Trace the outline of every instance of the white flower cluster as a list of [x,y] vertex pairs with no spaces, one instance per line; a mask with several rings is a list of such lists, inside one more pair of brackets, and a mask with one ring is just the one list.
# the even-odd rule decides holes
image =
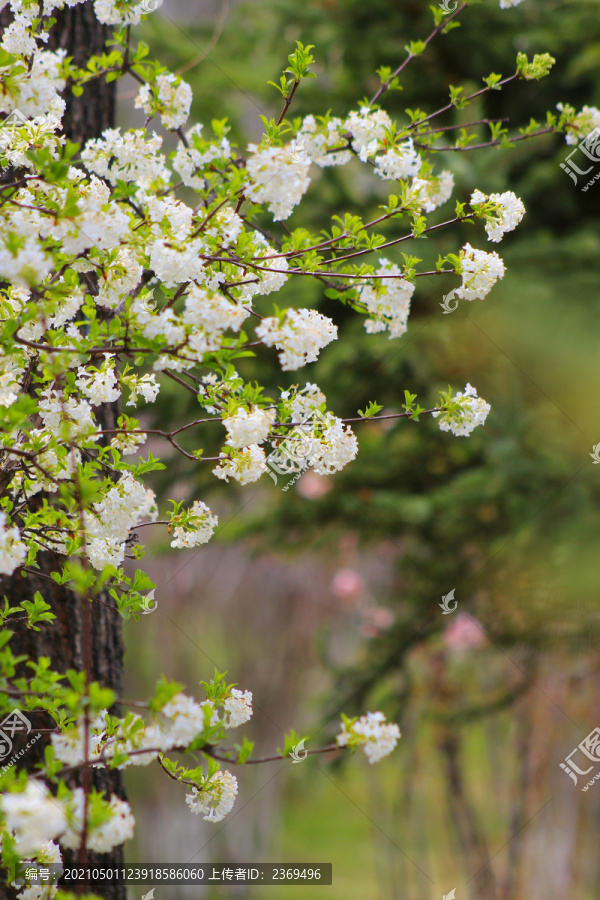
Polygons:
[[503,9],[514,7],[520,4],[524,0],[500,0],[500,8]]
[[[53,733],[51,737],[51,742],[54,749],[56,758],[68,766],[74,766],[85,762],[84,741],[84,725],[82,720],[78,725],[74,726],[59,734]],[[88,734],[88,755],[90,759],[99,758],[104,745],[104,733],[106,725],[106,712],[104,711],[89,723]]]
[[458,392],[452,399],[454,403],[459,403],[460,408],[458,413],[450,412],[443,413],[437,412],[431,413],[434,418],[441,416],[439,427],[441,431],[450,431],[456,436],[469,436],[476,427],[484,424],[491,408],[489,404],[477,395],[477,390],[467,383],[464,392]]
[[219,349],[224,332],[228,329],[239,331],[243,323],[250,313],[248,309],[240,303],[233,303],[224,294],[208,291],[204,288],[191,283],[185,299],[185,311],[182,317],[183,323],[189,327],[189,343],[197,358],[201,360],[205,353]]
[[192,92],[189,84],[170,73],[156,76],[156,88],[154,92],[150,84],[142,85],[135,100],[135,108],[142,108],[146,116],[150,117],[159,111],[164,127],[168,129],[176,130],[184,125],[188,118],[192,100]]
[[241,406],[234,415],[223,419],[223,424],[228,433],[227,445],[234,448],[239,449],[255,444],[263,443],[268,437],[275,413],[271,410],[265,410],[255,406],[249,412]]
[[250,144],[247,149],[251,154],[247,161],[247,171],[251,180],[246,190],[246,196],[259,203],[267,203],[275,221],[286,220],[307,191],[310,181],[308,173],[310,166],[310,159],[301,159],[292,146],[275,147],[271,146],[261,150],[255,144]]
[[17,852],[24,857],[37,854],[47,842],[57,837],[66,829],[66,822],[64,808],[52,795],[43,783],[36,779],[29,779],[24,790],[18,793],[4,792],[0,799],[0,805],[5,821],[6,828],[15,834]]
[[427,213],[433,211],[450,199],[454,188],[454,177],[449,171],[444,170],[438,175],[433,175],[424,181],[425,186],[424,190],[425,196],[423,208]]
[[[143,15],[148,13],[149,9],[147,4],[131,2],[133,0],[94,0],[94,10],[99,21],[105,25],[126,26],[139,24]],[[162,5],[162,0],[153,0],[152,11]],[[67,5],[74,5],[72,0],[67,0]],[[81,0],[75,0],[75,2],[81,2]]]
[[53,159],[58,158],[60,148],[65,142],[65,137],[56,133],[60,127],[60,121],[57,116],[46,115],[36,117],[13,127],[5,122],[0,133],[0,156],[4,156],[7,164],[19,168],[34,169],[34,163],[27,155],[27,151],[34,148],[39,149],[43,147],[48,150]]
[[16,526],[7,526],[7,514],[2,510],[0,513],[0,574],[5,575],[11,575],[15,568],[23,563],[27,557],[27,547],[21,540],[21,536],[19,530]]
[[352,723],[343,722],[341,731],[337,736],[336,740],[339,747],[352,746],[362,746],[370,764],[375,764],[393,751],[401,735],[398,725],[394,723],[387,723],[384,714],[380,712],[369,712]]
[[391,136],[394,130],[393,122],[385,111],[364,106],[358,112],[352,111],[345,121],[334,118],[319,126],[313,116],[306,116],[297,135],[297,145],[302,148],[311,160],[321,166],[346,164],[352,157],[351,151],[344,149],[350,139],[352,148],[362,162],[373,160],[375,173],[385,180],[411,180],[406,186],[407,197],[406,207],[418,213],[422,211],[431,212],[448,200],[452,194],[454,183],[452,174],[447,171],[421,178],[419,174],[423,166],[423,161],[410,138],[396,145],[391,143]]
[[[86,847],[98,853],[108,853],[115,847],[134,837],[135,819],[127,802],[113,795],[108,802],[105,812],[110,813],[110,817],[97,826],[90,828],[89,823],[86,838]],[[70,849],[76,849],[81,845],[83,827],[85,803],[85,795],[82,788],[76,788],[71,799],[66,808],[66,818],[68,826],[64,833],[59,839],[63,846]]]
[[78,401],[73,397],[66,397],[57,391],[47,388],[41,395],[38,406],[43,423],[45,428],[54,431],[66,430],[69,436],[78,437],[84,435],[88,432],[97,430],[93,417],[91,408],[88,402],[84,400]]
[[186,140],[189,146],[179,145],[173,160],[173,167],[181,178],[185,186],[201,191],[205,186],[205,180],[199,173],[211,163],[221,159],[226,160],[231,157],[231,148],[227,138],[222,138],[219,144],[212,143],[202,138],[202,124],[198,123],[186,132]]
[[186,802],[193,813],[203,815],[203,819],[216,823],[220,821],[230,812],[233,807],[238,790],[238,783],[236,777],[227,770],[218,770],[210,779],[206,779],[201,788],[192,787],[192,792],[186,796]]
[[31,20],[28,16],[17,15],[13,21],[5,28],[1,44],[2,48],[8,53],[15,56],[23,56],[28,57],[37,49],[37,43],[35,38],[31,33]]
[[406,331],[411,299],[415,289],[415,285],[402,277],[402,273],[397,265],[391,263],[385,258],[380,257],[378,275],[393,276],[398,277],[381,279],[378,284],[374,275],[374,284],[368,284],[360,289],[360,299],[365,305],[370,316],[365,322],[366,333],[377,333],[388,329],[390,333],[390,338],[402,336]]
[[427,213],[432,212],[450,198],[454,187],[454,180],[452,174],[446,170],[437,175],[433,175],[427,178],[416,177],[406,185],[403,197],[403,206],[416,214],[420,215],[423,210]]
[[352,460],[356,457],[358,450],[358,441],[349,425],[345,425],[339,418],[331,417],[320,438],[313,441],[308,457],[308,462],[318,474],[327,475],[340,471]]
[[226,248],[235,243],[243,230],[244,224],[241,218],[232,207],[226,206],[218,211],[213,217],[210,226],[204,229],[205,236],[214,238],[218,242],[221,247]]
[[376,173],[383,179],[394,180],[405,179],[417,176],[421,168],[422,162],[421,158],[414,148],[413,141],[410,139],[403,143],[390,149],[375,158]]
[[157,516],[156,500],[153,492],[134,479],[130,472],[124,472],[115,486],[109,489],[102,499],[93,505],[93,512],[85,512],[84,517],[87,539],[86,550],[92,566],[99,570],[108,565],[120,565],[125,555],[125,543],[129,536],[129,532],[146,517],[155,520]]
[[511,190],[501,194],[495,193],[488,196],[477,190],[471,194],[470,205],[475,209],[483,204],[488,205],[483,212],[486,221],[485,226],[489,241],[500,242],[505,234],[514,230],[521,221],[526,212],[524,204]]
[[145,746],[157,747],[165,751],[174,747],[185,747],[194,740],[194,738],[204,730],[205,722],[204,705],[182,693],[178,693],[162,708],[159,723],[150,726],[146,729]]
[[158,153],[162,145],[162,138],[155,134],[148,140],[145,130],[136,130],[123,133],[118,129],[106,129],[100,138],[88,141],[81,152],[81,157],[88,169],[100,177],[105,178],[114,186],[120,180],[138,183],[142,186],[150,186],[151,182],[160,181],[169,182],[170,174],[165,167],[165,157]]
[[386,131],[392,127],[391,119],[384,110],[373,110],[365,106],[358,112],[352,111],[344,123],[343,129],[352,135],[351,145],[363,163],[376,154],[385,137]]
[[[185,694],[179,693],[166,703],[157,715],[148,724],[137,713],[122,722],[117,729],[116,735],[108,737],[106,731],[106,710],[102,711],[89,726],[88,758],[98,764],[103,760],[111,760],[116,750],[132,755],[117,767],[146,766],[154,760],[158,752],[166,752],[175,748],[185,748],[204,731],[207,721],[212,727],[220,723],[226,728],[234,728],[248,721],[252,715],[252,693],[233,688],[222,702],[224,716],[221,720],[214,701],[207,700],[199,702]],[[84,725],[82,720],[77,725],[71,726],[60,734],[52,734],[51,739],[56,758],[67,766],[78,765],[84,761]]]
[[194,501],[190,514],[201,521],[193,525],[176,526],[173,533],[175,538],[171,541],[171,547],[183,549],[184,548],[191,548],[208,542],[212,537],[214,530],[218,523],[218,517],[212,514],[208,506],[201,501]]
[[[60,69],[66,56],[66,51],[62,49],[55,52],[47,50],[39,50],[34,53],[31,66],[24,66],[21,60],[19,67],[7,72],[9,77],[2,76],[3,89],[0,93],[0,112],[9,113],[17,109],[26,117],[51,116],[61,118],[65,109],[65,100],[59,95],[65,86],[65,81],[61,74]],[[24,46],[23,41],[15,34],[13,38]]]
[[[29,866],[44,867],[52,866],[60,868],[53,868],[53,872],[62,872],[62,857],[59,846],[51,840],[43,844],[41,848],[35,856],[35,864],[33,859],[23,861],[23,865],[26,870]],[[23,889],[17,894],[18,900],[52,900],[56,895],[59,888],[55,885],[50,883],[33,883]]]
[[317,360],[320,350],[337,338],[337,328],[330,319],[314,310],[304,309],[287,309],[282,317],[265,317],[256,329],[257,336],[267,346],[275,346],[280,350],[279,359],[283,371],[294,371],[309,363]]
[[338,118],[331,118],[324,127],[320,129],[313,115],[309,115],[304,118],[296,139],[297,152],[304,151],[310,160],[321,167],[347,164],[352,158],[351,150],[342,148],[348,143],[344,135],[343,121]]
[[267,469],[265,453],[261,447],[254,443],[237,452],[221,453],[219,464],[212,470],[214,475],[222,480],[228,481],[231,476],[242,485],[248,484],[257,481]]
[[129,388],[131,393],[126,405],[133,406],[137,404],[140,394],[146,403],[151,403],[155,402],[159,392],[160,387],[156,380],[156,376],[152,374],[146,374],[140,377],[136,376],[125,376],[125,380]]
[[253,279],[236,289],[239,293],[242,302],[246,302],[255,295],[266,295],[280,290],[289,277],[285,272],[289,267],[286,257],[277,257],[262,235],[255,233],[254,237],[257,253],[250,270]]
[[252,692],[248,691],[242,691],[236,688],[232,688],[229,695],[224,702],[224,709],[229,717],[224,723],[226,728],[234,728],[249,721],[253,713],[252,704]]
[[140,281],[143,273],[143,267],[136,259],[130,248],[119,248],[114,255],[114,259],[103,266],[98,278],[98,294],[95,301],[101,306],[113,309],[117,307],[120,301],[136,288]]
[[473,248],[467,242],[461,251],[460,258],[460,273],[462,277],[462,285],[454,291],[456,297],[467,300],[482,299],[486,297],[496,282],[504,277],[505,269],[503,261],[495,252],[489,253]]
[[[565,139],[567,144],[573,145],[578,143],[590,135],[594,131],[600,128],[600,110],[594,106],[584,105],[579,113],[573,116],[572,121],[566,125],[566,135]],[[557,108],[562,112],[569,112],[574,114],[575,110],[571,107],[562,103],[558,103]]]
[[[48,850],[48,842],[57,838],[64,847],[75,849],[80,845],[84,805],[84,791],[80,788],[76,788],[70,800],[65,803],[52,795],[41,781],[31,778],[23,791],[18,793],[4,793],[0,800],[0,807],[4,816],[6,826],[15,836],[17,852],[25,858]],[[135,821],[128,804],[114,795],[103,805],[106,816],[101,824],[88,829],[86,846],[98,852],[106,852],[133,836]]]
[[75,383],[89,399],[93,406],[98,406],[104,403],[111,403],[117,400],[121,395],[121,391],[118,385],[115,369],[110,363],[113,357],[109,355],[101,369],[88,370],[84,367],[79,367],[77,371],[78,378]]
[[308,383],[301,391],[296,391],[290,398],[290,391],[282,392],[281,397],[283,401],[289,401],[291,420],[295,425],[282,441],[281,437],[274,442],[275,450],[269,455],[269,461],[277,471],[290,471],[288,464],[292,463],[291,472],[311,465],[318,474],[329,475],[341,470],[358,454],[358,442],[350,426],[330,413],[324,414],[319,409],[326,401],[325,396],[316,385]]

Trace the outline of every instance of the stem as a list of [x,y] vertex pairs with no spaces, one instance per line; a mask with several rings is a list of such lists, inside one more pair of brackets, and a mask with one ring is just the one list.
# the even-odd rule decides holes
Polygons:
[[[409,52],[408,56],[392,74],[387,81],[383,83],[368,104],[369,107],[376,103],[381,96],[388,90],[393,79],[399,75],[412,59],[417,57]],[[448,16],[443,18],[439,25],[438,25],[423,42],[427,45],[440,33],[446,28],[447,24],[463,12],[469,4],[465,2],[452,13]]]

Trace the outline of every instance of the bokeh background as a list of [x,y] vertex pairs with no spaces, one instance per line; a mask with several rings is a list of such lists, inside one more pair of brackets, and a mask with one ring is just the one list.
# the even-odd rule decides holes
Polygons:
[[[286,492],[267,478],[246,489],[223,488],[206,468],[174,459],[156,481],[157,491],[207,501],[221,516],[218,536],[198,552],[170,552],[168,544],[154,544],[143,565],[157,583],[157,611],[126,626],[129,697],[142,696],[161,672],[193,690],[217,668],[254,693],[256,713],[249,729],[261,753],[282,745],[284,732],[293,726],[315,748],[335,736],[340,714],[380,708],[401,726],[403,737],[393,756],[374,768],[362,757],[322,757],[239,769],[239,796],[230,817],[215,827],[188,813],[184,789],[148,769],[127,775],[139,827],[128,859],[151,862],[332,862],[333,887],[156,888],[156,900],[233,897],[440,900],[455,887],[457,900],[593,900],[600,896],[600,784],[583,793],[558,766],[600,721],[599,591],[598,586],[600,471],[589,456],[599,439],[600,183],[583,193],[559,167],[568,152],[563,136],[548,136],[505,150],[439,154],[438,166],[455,173],[457,199],[467,200],[472,189],[517,192],[528,208],[523,224],[498,248],[509,271],[489,296],[445,316],[439,303],[457,279],[420,279],[406,335],[398,341],[365,334],[361,318],[325,297],[320,286],[291,279],[277,302],[318,307],[337,322],[341,339],[300,373],[280,373],[273,352],[240,361],[239,370],[274,388],[314,380],[338,415],[352,416],[371,399],[397,411],[408,388],[426,402],[449,384],[460,390],[469,380],[493,407],[486,426],[467,440],[439,432],[434,420],[359,425],[360,454],[354,464],[330,479],[308,472]],[[195,98],[190,121],[229,118],[240,149],[263,133],[259,116],[279,112],[278,95],[266,82],[277,79],[296,40],[315,45],[317,79],[303,83],[290,114],[346,113],[377,88],[376,68],[401,62],[406,42],[428,35],[432,19],[427,0],[261,0],[257,2],[166,0],[138,31],[156,56],[191,83]],[[401,120],[406,107],[433,110],[445,104],[450,83],[476,91],[484,74],[514,72],[516,52],[551,52],[558,61],[549,79],[512,85],[447,118],[445,124],[506,116],[516,128],[544,118],[560,102],[600,105],[600,10],[597,0],[527,0],[511,11],[486,0],[462,14],[462,27],[439,39],[405,72],[402,91],[385,97],[385,108]],[[343,209],[373,218],[389,186],[351,166],[315,172],[309,193],[290,221],[319,229]],[[483,229],[463,225],[404,249],[428,261],[468,241],[485,248]],[[145,414],[162,427],[195,412],[165,384],[157,407]],[[134,83],[122,83],[120,124],[142,124],[133,106]],[[456,612],[444,616],[438,604],[454,588]],[[443,222],[450,205],[435,214]]]

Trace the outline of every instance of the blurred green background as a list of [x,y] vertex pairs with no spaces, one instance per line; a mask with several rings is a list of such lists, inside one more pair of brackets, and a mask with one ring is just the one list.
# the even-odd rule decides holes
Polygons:
[[[466,439],[440,433],[434,421],[363,424],[356,429],[361,450],[354,464],[330,479],[308,472],[286,493],[268,479],[240,491],[217,484],[209,469],[173,460],[156,487],[180,498],[202,498],[219,512],[221,528],[215,541],[197,553],[170,553],[168,544],[155,546],[142,565],[157,582],[158,611],[126,626],[129,696],[142,695],[160,671],[194,688],[217,667],[254,694],[256,711],[251,730],[260,753],[282,745],[283,732],[294,726],[315,748],[335,736],[340,714],[380,708],[401,725],[403,737],[393,756],[374,768],[363,759],[310,758],[299,765],[275,763],[239,770],[240,790],[233,814],[216,827],[189,814],[182,789],[146,770],[127,776],[139,827],[130,860],[161,862],[332,862],[333,887],[156,888],[157,900],[223,896],[417,900],[440,900],[455,887],[457,900],[593,900],[600,896],[600,786],[582,794],[558,765],[600,721],[598,577],[600,474],[589,455],[598,441],[600,269],[599,184],[584,194],[559,167],[569,151],[561,135],[518,143],[513,150],[437,154],[436,164],[455,173],[455,199],[467,200],[472,190],[514,190],[528,208],[524,222],[498,249],[508,273],[485,300],[462,304],[449,316],[438,305],[457,279],[419,279],[406,335],[398,341],[366,334],[360,317],[323,296],[322,286],[291,279],[277,299],[279,305],[312,305],[335,319],[341,339],[300,373],[281,373],[271,351],[240,362],[239,371],[272,387],[315,381],[337,415],[352,416],[371,399],[397,411],[408,388],[425,404],[450,383],[457,391],[470,381],[493,407],[485,427]],[[272,0],[230,4],[168,0],[138,31],[159,59],[191,83],[195,97],[190,123],[228,116],[241,151],[263,131],[259,117],[279,111],[278,95],[266,83],[277,79],[296,40],[315,45],[317,79],[303,83],[290,114],[346,113],[377,88],[376,68],[400,64],[406,42],[427,36],[433,17],[425,0]],[[597,0],[529,0],[507,11],[486,0],[461,15],[462,27],[438,39],[406,71],[402,91],[385,97],[384,107],[402,121],[405,107],[432,110],[446,104],[450,83],[474,92],[489,72],[512,73],[517,51],[553,53],[557,66],[543,82],[518,82],[445,119],[446,124],[488,117],[509,117],[515,129],[562,102],[600,105],[600,10]],[[343,209],[373,217],[390,186],[350,165],[342,170],[312,170],[312,188],[290,222],[319,229]],[[403,248],[428,261],[470,242],[487,250],[483,228],[464,225]],[[162,423],[195,412],[165,386],[153,415]],[[122,84],[121,124],[137,124],[133,84]],[[445,617],[438,604],[454,588],[458,608]],[[435,222],[449,218],[450,204],[435,213]]]

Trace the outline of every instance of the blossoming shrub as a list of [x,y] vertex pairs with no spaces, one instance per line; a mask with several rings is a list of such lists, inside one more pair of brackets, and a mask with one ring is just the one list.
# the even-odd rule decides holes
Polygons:
[[[52,550],[63,560],[51,576],[89,605],[108,595],[123,618],[137,617],[154,597],[154,585],[139,568],[132,577],[123,568],[124,559],[140,559],[144,548],[131,537],[140,524],[168,528],[174,548],[196,547],[210,540],[219,520],[202,499],[160,513],[145,476],[165,466],[143,447],[150,433],[199,465],[208,461],[216,478],[246,485],[267,473],[268,450],[276,451],[293,435],[302,441],[304,458],[322,475],[340,471],[356,457],[359,444],[350,424],[334,414],[320,388],[307,380],[271,397],[236,371],[235,360],[252,354],[276,353],[283,371],[296,371],[315,361],[330,343],[343,337],[329,315],[314,309],[279,307],[267,299],[298,278],[315,278],[331,308],[341,302],[363,317],[367,333],[405,334],[420,277],[456,274],[456,297],[468,301],[485,298],[506,269],[499,255],[470,245],[439,259],[433,271],[419,270],[420,258],[392,249],[446,227],[481,219],[490,242],[497,243],[518,225],[526,210],[512,191],[488,196],[478,189],[432,225],[427,216],[450,204],[454,188],[452,173],[436,170],[436,152],[467,149],[473,135],[439,123],[446,112],[465,107],[483,92],[547,75],[554,60],[518,54],[515,72],[504,79],[492,73],[471,97],[453,85],[448,105],[429,113],[409,108],[401,121],[393,121],[380,104],[387,92],[400,88],[400,73],[436,36],[448,33],[468,3],[451,12],[433,8],[434,27],[427,40],[412,42],[397,70],[379,69],[380,89],[344,116],[289,118],[295,92],[311,74],[312,48],[298,44],[278,85],[284,108],[277,119],[266,120],[263,141],[240,149],[229,140],[227,121],[188,124],[192,98],[188,84],[148,58],[148,47],[132,40],[131,29],[146,11],[132,0],[94,0],[98,21],[116,27],[106,52],[79,69],[63,50],[45,50],[52,13],[64,3],[11,1],[13,21],[3,34],[0,53],[0,163],[5,170],[0,190],[0,418],[3,489],[0,516],[0,574],[37,572],[42,552]],[[254,748],[244,737],[231,752],[219,747],[230,729],[241,727],[252,716],[252,696],[216,675],[199,701],[163,678],[140,712],[112,715],[119,697],[85,673],[58,674],[46,659],[28,660],[29,677],[16,677],[10,626],[36,628],[55,617],[39,592],[33,601],[1,610],[0,695],[4,712],[37,708],[42,700],[57,724],[43,764],[33,777],[13,766],[2,777],[2,861],[13,879],[31,862],[60,863],[60,847],[107,852],[133,835],[134,816],[125,800],[66,785],[65,775],[95,767],[118,769],[155,763],[186,788],[190,811],[217,823],[232,809],[239,785],[228,767],[246,763]],[[375,219],[333,213],[330,230],[317,235],[289,221],[321,167],[355,165],[394,188]],[[129,74],[140,84],[136,105],[148,117],[143,129],[110,129],[81,148],[67,142],[61,130],[67,84],[77,95],[92,78],[119,79]],[[426,408],[406,389],[402,416],[416,421],[425,413],[437,418],[441,430],[465,437],[486,420],[490,407],[469,383],[463,391],[447,390]],[[371,764],[393,751],[401,731],[376,712],[344,721],[335,742],[312,753],[363,748]],[[166,378],[196,397],[202,414],[169,432],[141,427],[134,408],[155,401]],[[503,146],[550,131],[566,131],[568,142],[597,120],[598,110],[563,108],[542,127],[534,121],[512,137],[502,122],[490,123],[491,139],[481,146]],[[222,433],[222,448],[212,461],[203,459],[203,434]],[[206,764],[190,768],[166,756],[173,751],[203,754]],[[101,426],[101,407],[120,403],[117,427]],[[177,133],[178,149],[165,155],[161,128]],[[184,432],[197,436],[195,450],[185,450],[177,437]],[[299,739],[292,732],[277,757],[289,756]],[[381,407],[373,401],[355,420],[375,418]]]

